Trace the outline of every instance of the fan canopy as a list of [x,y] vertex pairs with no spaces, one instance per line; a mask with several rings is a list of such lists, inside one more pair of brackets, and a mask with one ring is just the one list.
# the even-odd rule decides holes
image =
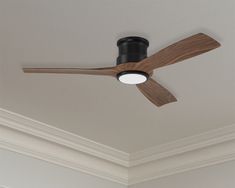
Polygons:
[[149,44],[148,40],[141,37],[133,36],[128,37],[122,38],[118,40],[117,44],[119,51],[119,55],[117,58],[117,65],[130,62],[138,62],[146,58],[147,56],[147,49],[149,45]]

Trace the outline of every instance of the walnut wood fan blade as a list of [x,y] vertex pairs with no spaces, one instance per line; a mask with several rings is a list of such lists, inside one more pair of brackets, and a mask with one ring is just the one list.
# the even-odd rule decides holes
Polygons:
[[137,85],[137,88],[141,91],[144,96],[148,98],[151,102],[157,106],[161,106],[166,104],[169,103],[177,101],[177,99],[166,89],[154,80],[151,78],[149,78],[149,80],[147,82],[140,84]]
[[80,74],[97,75],[114,76],[116,76],[116,72],[115,67],[108,67],[106,68],[95,68],[91,69],[87,68],[88,69],[78,68],[23,68],[23,71],[26,73],[47,73],[64,74]]
[[152,70],[161,67],[176,63],[193,57],[209,51],[214,49],[220,46],[220,45],[217,41],[203,33],[199,33],[197,34],[192,36],[175,43],[163,49],[151,56],[141,61],[139,64],[140,67],[148,67],[149,70]]

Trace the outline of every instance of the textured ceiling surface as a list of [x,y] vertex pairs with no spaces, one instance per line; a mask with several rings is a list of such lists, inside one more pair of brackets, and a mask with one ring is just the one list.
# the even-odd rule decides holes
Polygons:
[[[177,1],[165,0],[101,0],[97,1],[87,0],[40,0],[0,0],[0,107],[29,117],[124,151],[132,152],[171,141],[235,123],[235,0],[224,1],[202,0],[181,0]],[[200,56],[185,61],[181,63],[165,67],[156,71],[154,77],[177,97],[178,102],[166,105],[160,108],[154,107],[134,86],[124,85],[112,78],[105,77],[78,75],[52,75],[46,74],[40,75],[24,74],[21,69],[23,66],[68,67],[101,67],[114,65],[117,54],[116,42],[118,38],[130,35],[138,35],[147,38],[150,42],[148,53],[150,54],[178,40],[199,32],[203,32],[212,36],[221,43],[222,47]]]

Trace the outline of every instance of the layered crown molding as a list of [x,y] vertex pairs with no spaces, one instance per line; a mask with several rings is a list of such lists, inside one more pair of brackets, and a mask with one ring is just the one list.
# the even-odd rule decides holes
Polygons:
[[161,145],[133,153],[127,153],[96,142],[31,119],[15,113],[0,108],[0,147],[6,149],[27,155],[56,164],[77,170],[126,185],[130,185],[157,178],[177,173],[223,162],[235,159],[235,125],[226,126],[222,128],[214,130],[201,134],[185,138]]

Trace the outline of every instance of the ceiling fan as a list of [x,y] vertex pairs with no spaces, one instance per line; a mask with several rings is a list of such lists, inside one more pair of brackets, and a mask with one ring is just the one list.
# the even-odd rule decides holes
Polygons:
[[221,45],[215,40],[207,35],[202,33],[199,33],[179,41],[161,50],[149,57],[147,57],[147,49],[150,43],[146,39],[139,37],[134,36],[122,38],[118,40],[117,45],[119,49],[119,57],[118,55],[116,66],[112,67],[98,68],[91,68],[87,69],[81,68],[23,68],[24,73],[47,73],[70,74],[82,74],[95,75],[110,76],[115,77],[121,82],[127,84],[136,84],[137,87],[144,96],[148,98],[151,102],[157,106],[161,106],[165,104],[177,101],[175,97],[166,89],[157,82],[151,78],[154,69],[173,64],[209,51],[215,49]]

